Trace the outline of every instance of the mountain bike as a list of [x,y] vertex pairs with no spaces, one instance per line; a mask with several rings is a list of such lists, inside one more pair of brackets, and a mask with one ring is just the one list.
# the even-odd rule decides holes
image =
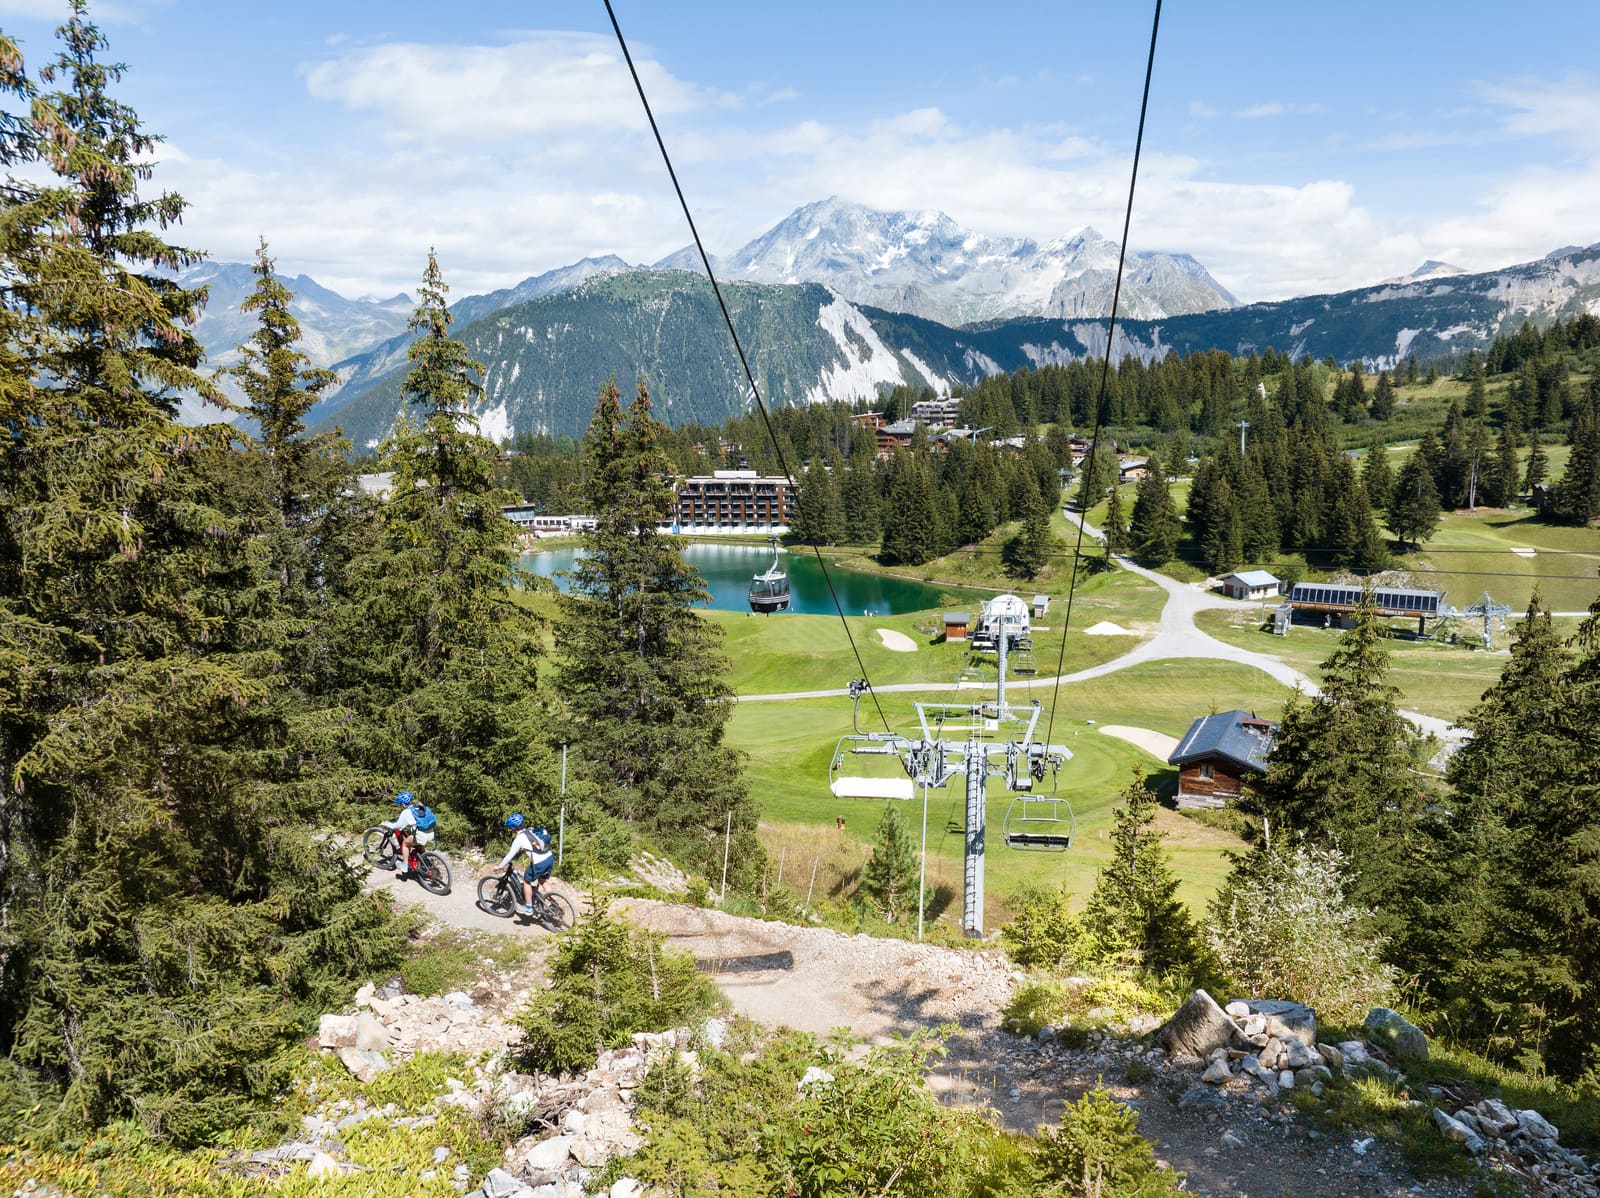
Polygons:
[[[434,895],[445,896],[451,892],[452,883],[449,863],[444,855],[426,848],[417,848],[411,873],[422,887]],[[379,825],[369,828],[363,834],[362,847],[363,857],[378,869],[391,870],[396,868],[400,850],[396,831]]]
[[[523,880],[521,872],[509,864],[502,873],[481,878],[478,884],[477,906],[486,913],[501,918],[509,918],[514,915],[523,895]],[[558,934],[571,929],[576,924],[576,912],[571,902],[563,895],[548,889],[536,889],[533,898],[533,913],[529,918]]]

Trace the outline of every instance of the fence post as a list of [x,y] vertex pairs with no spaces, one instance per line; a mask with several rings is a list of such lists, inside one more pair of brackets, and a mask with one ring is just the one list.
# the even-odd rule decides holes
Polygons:
[[775,884],[775,889],[781,889],[784,863],[786,852],[786,846],[780,847],[780,860],[778,864],[777,876]]
[[817,869],[818,867],[819,858],[814,856],[813,864],[807,894],[805,906],[805,910],[809,912]]
[[563,803],[559,810],[558,822],[557,863],[559,869],[564,857],[564,829],[565,807]]

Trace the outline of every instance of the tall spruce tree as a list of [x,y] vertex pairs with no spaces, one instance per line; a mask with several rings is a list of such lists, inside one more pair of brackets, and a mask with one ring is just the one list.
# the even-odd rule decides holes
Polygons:
[[1039,491],[1030,488],[1026,511],[1019,531],[1006,545],[1004,555],[1006,570],[1015,577],[1031,580],[1044,570],[1051,556],[1059,547],[1059,540],[1050,529],[1050,510]]
[[478,432],[473,407],[482,393],[478,364],[451,334],[447,287],[431,250],[410,327],[418,335],[407,351],[411,366],[402,386],[410,407],[378,454],[392,476],[391,491],[381,506],[377,531],[351,569],[359,599],[340,612],[347,704],[364,714],[367,725],[351,751],[369,774],[366,789],[406,786],[480,833],[494,829],[508,812],[529,802],[550,811],[554,784],[537,684],[540,621],[512,598],[514,530],[499,509],[512,497],[495,484],[496,445]]
[[1390,465],[1386,444],[1379,437],[1370,445],[1363,463],[1362,478],[1371,506],[1378,510],[1385,510],[1390,502],[1394,485],[1394,474]]
[[1176,897],[1178,882],[1155,821],[1158,801],[1137,766],[1113,816],[1110,860],[1100,869],[1081,921],[1085,934],[1086,955],[1093,960],[1122,960],[1164,976],[1193,968],[1199,961],[1199,936],[1186,906]]
[[1168,561],[1176,554],[1181,525],[1163,473],[1158,461],[1151,459],[1147,474],[1138,483],[1136,498],[1130,522],[1129,534],[1134,556],[1147,565],[1158,566]]
[[747,880],[761,875],[761,850],[755,837],[757,810],[747,791],[739,755],[724,742],[731,709],[722,631],[694,610],[709,597],[701,576],[682,558],[682,540],[659,532],[673,512],[668,463],[660,444],[665,429],[652,416],[648,391],[641,382],[632,405],[624,412],[614,383],[603,386],[584,443],[590,504],[597,526],[584,536],[586,555],[574,565],[555,631],[557,688],[566,706],[565,734],[577,750],[581,776],[597,785],[606,811],[708,872],[722,860],[722,836],[732,822],[732,874]]
[[1378,910],[1382,933],[1404,941],[1418,856],[1427,839],[1420,820],[1429,796],[1416,773],[1423,745],[1418,734],[1397,710],[1398,691],[1386,679],[1390,658],[1382,643],[1382,628],[1374,608],[1367,604],[1322,666],[1321,692],[1311,700],[1294,695],[1284,709],[1267,773],[1260,786],[1260,802],[1274,838],[1295,833],[1346,852],[1353,864],[1352,899]]
[[1107,510],[1102,531],[1106,556],[1124,554],[1128,549],[1128,529],[1120,494],[1120,486],[1113,485],[1107,497]]
[[1387,523],[1401,543],[1402,551],[1408,541],[1414,549],[1419,549],[1422,542],[1430,539],[1437,528],[1441,515],[1439,494],[1427,462],[1420,451],[1408,458],[1398,474],[1387,512]]
[[882,539],[879,559],[886,565],[918,565],[937,555],[940,542],[940,517],[935,489],[925,454],[914,448],[895,452],[889,463],[882,514]]
[[397,944],[383,916],[329,846],[312,843],[296,793],[281,784],[296,747],[286,742],[273,682],[262,675],[261,613],[241,598],[276,593],[235,501],[238,459],[231,427],[183,428],[174,419],[180,390],[216,399],[190,328],[205,295],[174,283],[169,272],[200,257],[164,239],[185,208],[177,194],[143,197],[156,140],[112,93],[122,68],[101,61],[105,41],[76,0],[58,34],[61,49],[32,86],[8,58],[2,82],[32,99],[30,126],[9,126],[2,153],[26,174],[4,188],[0,264],[5,276],[4,470],[0,470],[0,844],[0,1126],[15,1133],[18,1119],[63,1135],[122,1118],[186,1143],[199,1142],[248,1117],[284,1083],[288,1047],[352,974],[391,958]]

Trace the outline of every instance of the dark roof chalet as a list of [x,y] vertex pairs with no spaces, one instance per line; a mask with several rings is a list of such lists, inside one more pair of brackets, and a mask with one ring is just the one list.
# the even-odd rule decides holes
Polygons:
[[1200,717],[1194,721],[1174,752],[1168,760],[1169,764],[1181,767],[1192,762],[1220,758],[1259,773],[1265,773],[1268,759],[1274,744],[1276,725],[1249,712],[1236,710]]

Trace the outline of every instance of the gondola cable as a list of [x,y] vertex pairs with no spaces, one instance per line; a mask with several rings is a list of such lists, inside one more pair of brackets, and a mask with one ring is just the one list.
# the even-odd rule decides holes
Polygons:
[[[750,388],[750,394],[761,416],[780,466],[792,489],[797,492],[798,485],[773,426],[746,354],[689,207],[630,51],[610,0],[603,0],[609,18],[693,239]],[[868,672],[851,632],[825,561],[817,545],[811,544],[813,551],[863,680],[867,681],[874,706],[887,733],[890,728],[875,691],[871,689]]]
[[[1154,11],[1127,201],[1105,349],[1095,408],[1095,422],[1087,461],[1095,462],[1104,426],[1106,393],[1127,247],[1143,137],[1145,127],[1161,11],[1161,0],[1156,0]],[[1063,621],[1061,642],[1044,743],[1050,744],[1064,660],[1067,632],[1070,627],[1087,515],[1087,509],[1080,514]]]

